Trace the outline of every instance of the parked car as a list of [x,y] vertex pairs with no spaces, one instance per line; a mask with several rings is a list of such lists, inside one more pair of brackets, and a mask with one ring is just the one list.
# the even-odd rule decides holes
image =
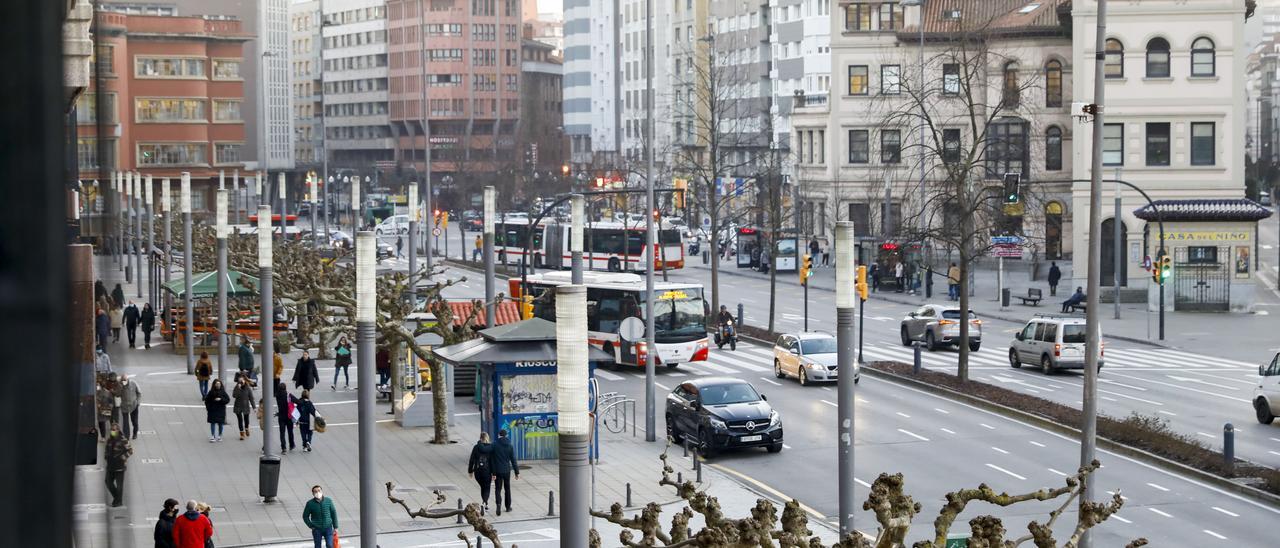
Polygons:
[[[1043,373],[1050,374],[1060,369],[1084,369],[1085,365],[1087,329],[1085,318],[1078,318],[1044,316],[1032,319],[1015,335],[1015,339],[1010,343],[1009,356],[1010,365],[1015,368],[1020,368],[1024,364],[1038,364]],[[1104,349],[1100,343],[1099,349],[1098,366],[1100,370],[1103,364]]]
[[[807,385],[813,382],[838,380],[837,355],[836,338],[830,334],[818,332],[801,333],[781,335],[773,348],[775,377],[780,378],[795,377],[801,385]],[[860,369],[855,359],[854,365],[854,384],[860,380]]]
[[1260,366],[1258,372],[1260,377],[1258,387],[1255,391],[1254,406],[1258,422],[1265,425],[1271,424],[1280,412],[1280,352],[1273,357],[1268,365]]
[[481,213],[473,210],[467,210],[462,213],[462,222],[465,229],[471,231],[479,231],[483,230],[483,217]]
[[375,228],[375,233],[377,236],[407,234],[409,229],[409,220],[408,215],[393,215],[380,222]]
[[[959,329],[961,318],[960,308],[943,305],[927,304],[911,312],[901,322],[900,331],[901,343],[905,346],[911,345],[913,341],[922,341],[928,350],[935,350],[943,346],[958,346],[961,342]],[[970,324],[968,342],[970,351],[976,352],[980,349],[982,334],[982,323],[971,309],[968,313],[968,320]]]
[[766,397],[745,380],[723,377],[705,377],[683,382],[667,396],[665,415],[668,437],[678,444],[687,439],[694,443],[705,456],[711,456],[721,450],[752,447],[765,447],[771,453],[781,452],[783,445],[783,430],[781,417],[769,404]]

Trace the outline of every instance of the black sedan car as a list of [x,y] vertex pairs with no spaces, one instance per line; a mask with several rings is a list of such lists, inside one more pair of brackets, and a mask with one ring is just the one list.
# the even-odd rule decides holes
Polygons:
[[783,431],[781,417],[772,409],[765,396],[756,391],[750,383],[738,379],[722,377],[705,377],[684,382],[673,390],[667,398],[665,417],[668,436],[677,444],[689,440],[707,457],[721,450],[750,447],[765,447],[773,454],[783,449]]

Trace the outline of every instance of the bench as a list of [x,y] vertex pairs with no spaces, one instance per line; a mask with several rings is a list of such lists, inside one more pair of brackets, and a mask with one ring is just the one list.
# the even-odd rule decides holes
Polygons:
[[1038,304],[1042,299],[1042,291],[1037,288],[1028,288],[1026,296],[1018,296],[1017,298],[1021,299],[1022,303],[1021,304],[1025,306],[1038,306]]
[[1069,306],[1067,310],[1069,312],[1074,312],[1078,311],[1082,313],[1087,313],[1087,305],[1083,303],[1074,305]]

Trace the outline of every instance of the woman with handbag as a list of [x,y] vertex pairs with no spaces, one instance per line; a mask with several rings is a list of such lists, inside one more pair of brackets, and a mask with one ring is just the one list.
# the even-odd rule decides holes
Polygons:
[[351,346],[346,336],[342,336],[335,348],[335,372],[333,380],[331,384],[331,390],[336,391],[336,384],[340,372],[344,376],[344,388],[350,390],[348,370],[352,362]]
[[319,415],[316,410],[314,403],[310,399],[310,390],[303,389],[301,393],[300,397],[294,400],[296,409],[298,412],[298,423],[304,452],[311,452],[313,432],[312,426],[314,417],[318,419]]
[[236,384],[233,390],[233,398],[234,402],[233,411],[237,418],[237,422],[240,433],[240,439],[244,440],[250,436],[250,413],[257,407],[254,398],[253,389],[248,376],[242,373],[236,373]]

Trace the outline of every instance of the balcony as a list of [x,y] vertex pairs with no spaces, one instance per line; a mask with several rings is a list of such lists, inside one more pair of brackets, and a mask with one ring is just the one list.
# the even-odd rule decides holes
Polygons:
[[812,93],[806,94],[798,89],[794,96],[794,102],[793,113],[797,114],[806,113],[825,113],[829,111],[828,97],[828,93]]

